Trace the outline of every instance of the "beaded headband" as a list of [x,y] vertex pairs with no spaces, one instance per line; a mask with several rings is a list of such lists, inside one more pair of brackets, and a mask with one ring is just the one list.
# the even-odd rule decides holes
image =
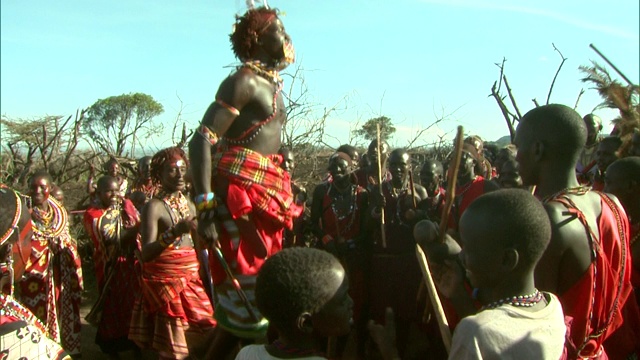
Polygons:
[[16,198],[16,212],[9,228],[0,238],[0,246],[4,245],[12,235],[18,228],[17,225],[21,217],[22,213],[22,205],[19,194],[15,191],[11,189],[6,188],[2,188],[0,191],[4,192],[8,191],[12,191]]

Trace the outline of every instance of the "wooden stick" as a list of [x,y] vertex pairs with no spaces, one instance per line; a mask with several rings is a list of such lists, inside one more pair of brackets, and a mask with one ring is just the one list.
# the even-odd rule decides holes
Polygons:
[[413,208],[416,209],[417,209],[417,204],[415,188],[414,183],[413,172],[410,168],[409,173],[410,190],[411,194],[413,203]]
[[448,168],[448,179],[445,203],[442,213],[439,228],[439,242],[444,244],[444,239],[446,232],[449,218],[455,197],[457,177],[461,160],[463,143],[463,127],[458,125],[457,134],[455,141],[454,156],[452,163],[453,167],[450,165]]
[[[381,141],[381,137],[380,124],[378,123],[376,124],[377,132],[377,159],[378,181],[378,185],[380,193],[384,197],[382,186],[382,174],[381,155],[382,157],[381,148],[382,150]],[[381,235],[382,247],[386,249],[385,219],[385,210],[383,206],[381,209]]]
[[604,61],[612,67],[629,85],[634,85],[614,64],[603,54],[592,44],[588,45],[600,56],[602,57]]
[[416,244],[416,255],[418,259],[427,288],[427,291],[434,308],[436,317],[443,342],[448,354],[451,348],[451,332],[440,300],[430,271],[426,257],[420,245]]

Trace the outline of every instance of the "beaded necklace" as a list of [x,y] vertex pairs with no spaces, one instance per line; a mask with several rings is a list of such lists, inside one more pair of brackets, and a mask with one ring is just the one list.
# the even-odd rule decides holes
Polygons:
[[33,225],[34,238],[41,240],[44,238],[50,238],[59,236],[63,231],[67,222],[67,213],[57,201],[51,197],[47,200],[49,204],[49,211],[45,212],[36,207],[32,207],[33,213]]
[[356,195],[357,185],[350,185],[350,201],[349,208],[344,212],[339,210],[337,206],[338,201],[334,201],[339,199],[343,199],[343,193],[333,182],[331,182],[327,191],[327,195],[331,200],[330,189],[335,188],[338,193],[335,200],[331,202],[331,208],[334,215],[336,219],[336,223],[341,221],[350,216],[350,218],[346,226],[338,228],[338,237],[345,233],[349,231],[354,222],[358,208],[357,205],[357,193]]
[[544,297],[542,293],[538,289],[534,289],[533,293],[525,295],[513,296],[504,298],[491,303],[482,307],[479,311],[490,309],[494,309],[498,307],[506,304],[519,307],[531,307],[539,303]]
[[402,224],[404,224],[401,213],[401,201],[409,190],[406,182],[401,186],[403,188],[397,189],[391,184],[391,180],[385,184],[387,184],[387,188],[392,198],[396,199],[396,210],[395,217],[392,221]]
[[259,62],[245,62],[244,65],[251,69],[259,75],[265,77],[269,80],[272,80],[276,86],[272,101],[272,114],[268,116],[265,120],[256,123],[251,126],[240,134],[240,136],[232,138],[227,135],[223,136],[230,144],[241,145],[245,145],[253,141],[261,131],[264,126],[275,118],[278,112],[278,98],[283,86],[282,80],[279,76],[277,70],[266,70],[263,65],[258,66]]
[[542,199],[542,202],[545,203],[555,199],[560,196],[571,195],[583,195],[590,191],[592,187],[584,185],[578,185],[580,186],[572,187],[567,187],[553,194]]
[[19,303],[10,295],[0,294],[0,316],[5,316],[15,318],[19,321],[25,321],[28,325],[32,325],[39,329],[44,335],[49,336],[49,334],[44,324],[27,309]]
[[260,61],[258,59],[253,61],[247,61],[242,64],[241,67],[247,67],[253,71],[258,75],[263,77],[277,85],[281,85],[283,81],[279,74],[280,73],[276,69],[270,68]]
[[[182,220],[188,218],[190,214],[190,212],[187,199],[181,191],[178,191],[177,194],[164,192],[161,192],[158,196],[169,208],[176,218],[175,224]],[[179,249],[182,244],[183,235],[177,237],[176,241],[174,241],[172,245],[175,249]]]

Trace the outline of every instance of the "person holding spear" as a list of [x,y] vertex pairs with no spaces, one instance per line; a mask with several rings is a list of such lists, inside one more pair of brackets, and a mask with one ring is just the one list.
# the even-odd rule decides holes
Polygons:
[[[412,237],[413,222],[406,219],[403,209],[405,204],[413,204],[412,198],[417,196],[416,203],[428,197],[425,188],[417,183],[411,186],[410,175],[411,163],[409,155],[405,149],[395,149],[390,153],[388,161],[391,180],[382,182],[381,191],[374,193],[374,204],[370,212],[375,224],[373,228],[374,240],[371,263],[369,292],[371,317],[377,321],[383,321],[385,317],[385,309],[390,306],[395,312],[396,321],[399,325],[397,331],[397,342],[401,355],[406,350],[410,328],[418,319],[418,314],[416,300],[421,276],[420,269],[415,254],[415,243]],[[383,230],[387,244],[380,242]],[[379,226],[382,219],[385,219],[383,228]]]

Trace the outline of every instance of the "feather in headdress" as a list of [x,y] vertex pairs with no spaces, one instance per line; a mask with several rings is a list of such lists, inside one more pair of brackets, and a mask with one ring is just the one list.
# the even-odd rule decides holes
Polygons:
[[604,108],[618,109],[620,115],[612,121],[618,136],[622,139],[623,143],[619,151],[621,156],[627,156],[631,144],[631,139],[635,129],[640,129],[640,86],[634,84],[626,86],[611,77],[607,69],[592,60],[592,66],[580,66],[579,68],[586,76],[581,79],[583,82],[592,83],[604,101],[593,110]]

